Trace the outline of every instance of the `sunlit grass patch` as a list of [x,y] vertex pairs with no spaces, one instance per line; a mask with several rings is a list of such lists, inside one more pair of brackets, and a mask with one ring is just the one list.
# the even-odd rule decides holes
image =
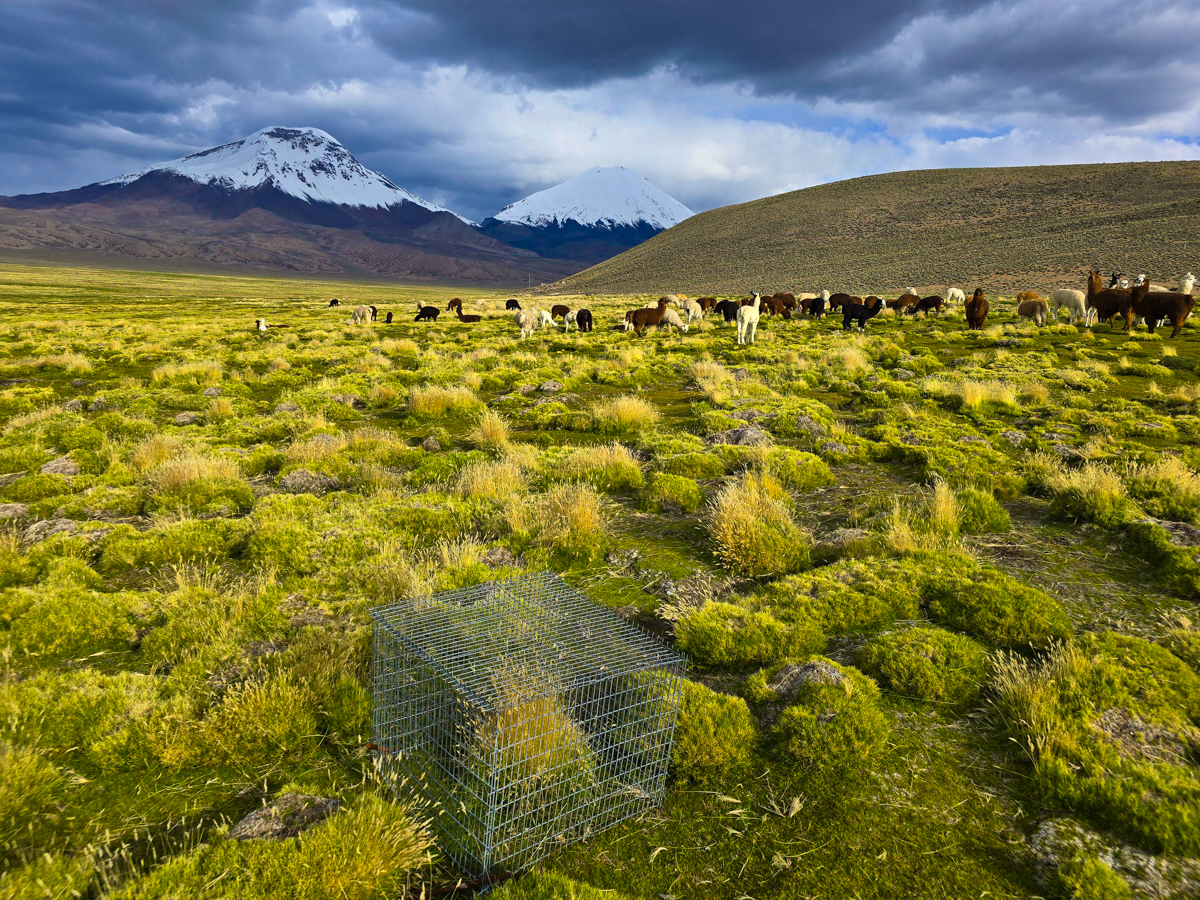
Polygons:
[[660,414],[653,404],[637,396],[627,395],[613,398],[594,404],[591,409],[591,415],[601,431],[632,431],[656,426],[660,418]]
[[447,387],[435,385],[413,387],[409,400],[409,409],[416,415],[424,417],[435,417],[460,414],[473,411],[482,405],[477,396],[467,387],[458,385]]
[[223,372],[221,363],[211,360],[167,363],[154,369],[152,373],[152,382],[157,383],[189,383],[195,385],[213,384],[221,380]]

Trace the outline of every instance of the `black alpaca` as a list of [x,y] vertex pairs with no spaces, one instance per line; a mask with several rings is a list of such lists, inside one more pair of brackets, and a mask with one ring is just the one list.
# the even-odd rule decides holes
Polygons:
[[369,307],[370,313],[370,320],[373,322],[376,322],[378,310],[376,306],[372,305]]
[[334,298],[329,301],[328,307],[330,308],[340,306],[338,298]]
[[506,310],[521,310],[521,307],[518,301],[514,298],[511,298],[506,301]]
[[385,320],[385,324],[392,324],[393,320],[393,312],[387,312]]
[[872,306],[868,306],[862,303],[842,302],[843,320],[842,326],[844,330],[850,330],[852,321],[856,321],[860,330],[865,330],[865,322],[879,313],[884,304],[878,302]]
[[427,306],[420,309],[413,321],[421,321],[425,320],[434,321],[438,318],[440,311],[437,307],[431,306]]
[[823,317],[825,313],[825,299],[821,297],[813,298],[807,312],[811,317],[819,319]]
[[592,332],[593,328],[593,318],[589,309],[579,309],[576,315],[576,322],[578,330],[582,332]]
[[725,300],[716,304],[714,310],[722,315],[725,322],[727,323],[736,319],[738,310],[741,305],[739,302],[731,300]]

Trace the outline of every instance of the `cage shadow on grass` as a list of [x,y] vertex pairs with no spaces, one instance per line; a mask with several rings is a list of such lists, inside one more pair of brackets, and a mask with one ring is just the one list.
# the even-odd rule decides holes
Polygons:
[[467,877],[484,881],[501,873],[523,871],[552,852],[661,804],[681,694],[684,659],[646,632],[586,598],[552,573],[538,573],[385,605],[373,610],[373,744],[388,781],[434,805],[439,848]]

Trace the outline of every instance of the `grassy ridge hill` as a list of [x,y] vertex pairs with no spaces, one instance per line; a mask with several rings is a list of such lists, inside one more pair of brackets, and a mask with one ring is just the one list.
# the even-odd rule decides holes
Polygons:
[[729,293],[762,290],[841,290],[878,293],[914,285],[923,291],[979,283],[994,290],[1080,286],[1089,267],[1148,273],[1155,279],[1171,279],[1200,265],[1200,162],[1169,162],[911,171],[864,177],[805,189],[699,214],[627,252],[554,285],[551,290],[587,293]]

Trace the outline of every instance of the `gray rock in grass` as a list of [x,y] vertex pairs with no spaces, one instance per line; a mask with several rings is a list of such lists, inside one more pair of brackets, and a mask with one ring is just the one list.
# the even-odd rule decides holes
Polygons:
[[538,390],[543,393],[557,393],[563,390],[563,385],[555,380],[548,380],[539,386]]
[[1022,444],[1028,440],[1027,436],[1024,432],[1017,430],[1005,430],[999,435],[1005,440],[1014,445],[1018,445]]
[[799,415],[796,419],[796,426],[814,438],[821,436],[825,433],[825,427],[807,415]]
[[714,434],[704,438],[707,445],[726,444],[739,446],[760,447],[771,446],[774,442],[768,433],[752,424]]
[[896,380],[905,381],[911,380],[916,377],[915,373],[910,370],[903,368],[897,368],[892,370],[892,375]]
[[227,834],[230,840],[281,840],[295,837],[309,828],[320,823],[341,809],[341,801],[331,798],[323,798],[293,793],[277,796],[272,803],[252,812],[236,824]]
[[433,453],[440,452],[442,448],[441,444],[437,438],[431,435],[424,440],[421,445],[422,449],[428,452]]
[[80,389],[89,385],[90,383],[86,379],[78,378],[71,381],[71,386],[77,389]]
[[68,456],[64,455],[49,461],[40,468],[41,473],[54,475],[55,474],[69,477],[78,475],[80,471],[78,464]]
[[21,503],[0,503],[0,519],[16,519],[25,518],[28,514],[29,508],[27,504]]
[[300,407],[292,401],[283,401],[276,405],[274,409],[274,413],[291,413],[295,414],[300,412]]
[[196,424],[200,422],[201,418],[200,414],[195,412],[181,412],[173,418],[174,424],[178,426],[187,426]]
[[1178,547],[1200,547],[1200,528],[1187,523],[1178,522],[1151,517],[1147,517],[1138,521],[1142,523],[1156,525],[1167,531],[1170,536],[1169,540],[1172,545]]
[[206,388],[202,393],[204,397],[215,398],[222,396],[222,391],[220,387],[213,386]]
[[61,408],[65,412],[82,412],[85,407],[84,400],[76,398],[63,403]]
[[76,522],[62,517],[48,520],[42,520],[34,523],[27,528],[22,537],[23,541],[28,544],[37,543],[58,534],[71,534],[78,530],[79,526]]
[[840,685],[846,680],[846,676],[826,660],[815,660],[807,663],[788,665],[778,672],[769,683],[780,699],[790,702],[798,696],[802,689],[810,684],[831,685]]
[[89,410],[92,412],[97,412],[104,411],[110,408],[110,404],[103,397],[98,397],[93,399],[89,406]]
[[347,393],[341,393],[333,395],[332,399],[336,402],[354,409],[361,409],[365,408],[366,404],[361,398],[353,394]]
[[849,448],[843,444],[835,441],[827,441],[819,448],[822,453],[829,454],[850,454]]
[[313,472],[302,468],[293,471],[282,477],[279,482],[279,486],[288,493],[297,494],[307,493],[320,495],[340,487],[339,479],[326,474]]

